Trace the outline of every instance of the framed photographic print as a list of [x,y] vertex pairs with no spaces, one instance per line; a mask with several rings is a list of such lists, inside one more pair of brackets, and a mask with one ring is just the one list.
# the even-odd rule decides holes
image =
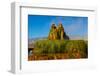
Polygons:
[[73,7],[65,5],[67,6],[65,7],[58,7],[45,4],[35,5],[37,4],[16,3],[12,3],[11,19],[12,23],[12,42],[11,61],[11,70],[13,73],[32,72],[42,72],[60,70],[65,70],[79,68],[88,68],[93,67],[94,63],[94,53],[95,53],[94,49],[96,26],[96,11],[94,8],[82,7]]

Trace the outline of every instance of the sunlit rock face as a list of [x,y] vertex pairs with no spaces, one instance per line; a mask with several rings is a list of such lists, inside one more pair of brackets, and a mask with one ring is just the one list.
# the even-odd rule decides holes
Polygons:
[[52,26],[51,27],[48,37],[49,40],[65,40],[63,39],[69,40],[69,38],[66,34],[64,30],[64,28],[62,24],[60,22],[60,25],[59,23],[57,27],[55,24],[50,25]]

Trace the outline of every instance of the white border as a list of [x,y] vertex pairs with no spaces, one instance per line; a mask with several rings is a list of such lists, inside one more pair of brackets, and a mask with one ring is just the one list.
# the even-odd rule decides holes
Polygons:
[[[39,6],[31,4],[19,3],[12,3],[12,62],[11,60],[12,64],[11,64],[12,66],[11,71],[14,73],[31,72],[43,72],[55,70],[59,70],[81,68],[89,68],[94,66],[94,50],[93,46],[94,48],[95,36],[96,30],[95,23],[96,25],[95,21],[96,17],[95,19],[95,14],[96,10],[93,8],[73,7],[69,6],[63,7],[56,7],[55,5],[55,7],[48,5],[44,4],[40,4]],[[58,60],[42,61],[36,61],[28,62],[27,59],[27,39],[28,41],[27,36],[28,36],[27,33],[27,15],[29,14],[35,14],[39,15],[37,14],[44,15],[54,15],[71,16],[88,16],[89,23],[87,24],[89,25],[88,28],[89,28],[88,31],[89,48],[89,58],[87,59],[78,59],[72,60],[74,59],[70,60]]]

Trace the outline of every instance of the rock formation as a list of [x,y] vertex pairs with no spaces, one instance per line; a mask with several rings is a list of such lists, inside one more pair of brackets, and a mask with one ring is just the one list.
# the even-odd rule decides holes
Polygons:
[[69,40],[69,38],[66,34],[64,30],[64,28],[62,24],[59,24],[57,28],[55,24],[52,24],[49,34],[48,39],[51,40],[65,40],[63,39]]

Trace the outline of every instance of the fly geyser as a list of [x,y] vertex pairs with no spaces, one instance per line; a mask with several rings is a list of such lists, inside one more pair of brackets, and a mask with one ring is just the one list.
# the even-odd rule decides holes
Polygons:
[[63,39],[69,40],[69,36],[67,35],[66,34],[64,30],[64,28],[62,24],[60,24],[62,23],[58,24],[58,28],[55,24],[52,24],[49,34],[48,39],[51,40],[65,40]]
[[[51,27],[50,27],[46,38],[44,38],[38,39],[33,41],[35,42],[31,42],[31,47],[28,48],[28,61],[35,60],[50,60],[65,59],[77,59],[84,58],[88,58],[88,45],[87,41],[81,40],[71,40],[71,35],[70,38],[67,34],[67,32],[65,32],[64,25],[60,23],[56,26],[57,25],[53,23],[52,25],[51,23]],[[41,33],[42,35],[42,32]]]

